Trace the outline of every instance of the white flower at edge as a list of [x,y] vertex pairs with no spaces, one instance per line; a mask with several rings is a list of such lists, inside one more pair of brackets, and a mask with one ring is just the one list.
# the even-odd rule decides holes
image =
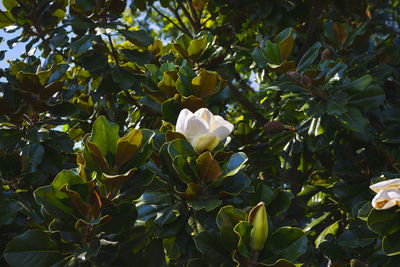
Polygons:
[[229,134],[233,131],[234,127],[232,124],[225,120],[221,116],[215,115],[215,116],[206,108],[202,108],[193,113],[187,109],[183,109],[179,114],[176,126],[176,132],[182,133],[191,144],[196,152],[200,153],[206,149],[211,150],[215,148],[219,142],[229,136]]
[[377,183],[370,186],[370,189],[377,193],[377,195],[373,198],[372,203],[373,208],[380,210],[388,209],[392,207],[397,205],[400,206],[400,180],[398,177],[397,179],[393,179]]

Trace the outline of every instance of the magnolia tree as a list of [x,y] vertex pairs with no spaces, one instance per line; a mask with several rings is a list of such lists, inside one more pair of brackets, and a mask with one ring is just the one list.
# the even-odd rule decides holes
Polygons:
[[7,67],[0,69],[0,237],[2,266],[268,266],[283,267],[306,266],[399,266],[400,255],[400,73],[399,0],[284,0],[278,1],[252,0],[4,0],[0,16],[3,47],[22,43],[26,48],[17,60],[7,60],[8,51],[0,51],[1,60],[7,61]]

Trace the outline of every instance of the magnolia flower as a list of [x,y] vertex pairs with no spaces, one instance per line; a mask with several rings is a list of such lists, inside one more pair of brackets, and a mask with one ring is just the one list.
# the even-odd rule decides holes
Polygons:
[[377,193],[377,195],[373,198],[372,202],[372,206],[376,209],[381,210],[390,208],[397,205],[400,206],[400,180],[398,177],[397,179],[393,179],[377,183],[370,186],[370,189]]
[[179,114],[176,126],[176,131],[182,133],[192,145],[194,149],[198,154],[207,149],[211,150],[215,148],[219,142],[221,140],[225,139],[233,130],[234,126],[220,116],[216,115],[215,116],[206,108],[202,108],[193,113],[187,109],[183,109]]

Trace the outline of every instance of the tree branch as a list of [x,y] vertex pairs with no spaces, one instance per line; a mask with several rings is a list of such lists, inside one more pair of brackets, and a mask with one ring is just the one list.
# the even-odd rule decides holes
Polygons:
[[189,7],[190,12],[192,17],[195,24],[194,23],[195,28],[194,30],[196,34],[201,31],[200,17],[198,16],[196,11],[193,6],[192,1],[193,0],[186,0],[187,4]]
[[219,74],[223,79],[227,81],[227,84],[230,89],[230,91],[233,96],[253,117],[259,124],[261,126],[262,126],[269,121],[262,115],[262,114],[258,112],[253,103],[246,99],[229,79],[227,79],[226,75],[220,72],[219,73]]
[[[177,28],[181,31],[186,34],[192,38],[192,36],[190,32],[182,22],[182,24],[179,22],[180,18],[179,17],[178,21],[181,25],[181,26],[177,25],[173,20],[161,12],[152,4],[153,5],[150,5],[156,12],[164,18],[168,20],[171,23]],[[181,27],[182,25],[183,27]]]
[[181,19],[179,14],[176,9],[172,8],[173,7],[168,7],[168,8],[174,15],[182,29],[184,29],[184,31],[183,32],[192,38],[193,38],[191,33],[184,23],[183,23],[182,19]]
[[308,25],[306,39],[301,48],[299,54],[298,58],[300,59],[304,54],[310,46],[315,29],[316,21],[328,4],[330,0],[326,0],[322,5],[319,5],[321,1],[319,0],[315,0],[314,3],[310,20]]
[[116,64],[119,68],[120,66],[117,55],[115,48],[114,48],[110,33],[107,34],[107,35],[110,45],[112,54],[116,62]]
[[189,21],[190,24],[192,28],[196,35],[199,31],[197,28],[196,23],[189,12],[180,0],[177,0],[177,5],[178,3],[179,8],[181,8],[183,12]]

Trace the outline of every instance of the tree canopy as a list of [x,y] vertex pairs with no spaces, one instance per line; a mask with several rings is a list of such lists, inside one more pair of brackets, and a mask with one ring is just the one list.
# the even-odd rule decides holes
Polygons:
[[[13,0],[2,0],[4,9],[0,11],[1,42],[6,42],[10,49],[19,42],[26,48],[17,60],[7,60],[7,67],[0,70],[0,231],[1,265],[20,266],[240,266],[248,267],[265,266],[285,267],[300,266],[397,266],[400,259],[400,135],[400,1],[393,0]],[[0,60],[6,60],[6,51],[0,51]],[[17,33],[16,38],[8,38],[8,33]]]

